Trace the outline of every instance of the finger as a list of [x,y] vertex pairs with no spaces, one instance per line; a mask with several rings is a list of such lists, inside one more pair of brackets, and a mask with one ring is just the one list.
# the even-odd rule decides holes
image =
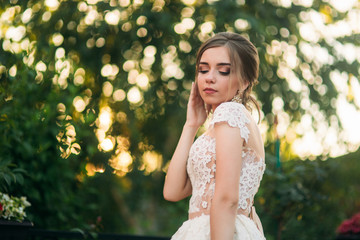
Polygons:
[[202,104],[204,104],[204,102],[199,90],[197,83],[195,83],[196,87],[195,85],[195,91],[197,100]]
[[201,98],[197,83],[195,82],[193,85],[193,94],[194,100],[198,100],[201,99],[202,101],[202,98]]
[[194,101],[198,101],[199,96],[200,98],[198,89],[197,84],[198,83],[195,83],[197,82],[193,83],[192,88],[192,98]]
[[188,104],[191,104],[193,101],[194,103],[195,97],[194,93],[195,95],[194,91],[195,92],[194,88],[195,90],[194,85],[195,85],[193,81],[192,83],[190,91],[190,93],[188,101]]
[[195,89],[194,93],[195,91],[195,96],[199,96],[200,95],[199,92],[198,85],[196,81],[194,84],[194,91]]
[[194,94],[194,82],[191,83],[190,96]]

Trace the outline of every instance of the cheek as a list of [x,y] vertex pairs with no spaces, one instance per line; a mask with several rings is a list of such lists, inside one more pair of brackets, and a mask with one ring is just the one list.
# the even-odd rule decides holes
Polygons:
[[231,83],[231,87],[232,91],[233,91],[237,92],[235,91],[239,90],[240,86],[239,85],[239,80],[238,82],[237,78],[233,78],[235,79],[232,79]]
[[204,86],[204,82],[205,83],[203,76],[202,78],[200,73],[197,77],[196,81],[198,86],[200,87]]
[[235,86],[234,81],[235,80],[230,80],[230,78],[225,76],[222,76],[217,79],[219,79],[218,83],[219,81],[219,87],[221,87],[221,88],[224,92],[228,92],[228,91],[232,92]]
[[201,77],[198,76],[196,80],[197,87],[201,97],[203,98],[203,92],[200,90],[204,88],[204,82]]

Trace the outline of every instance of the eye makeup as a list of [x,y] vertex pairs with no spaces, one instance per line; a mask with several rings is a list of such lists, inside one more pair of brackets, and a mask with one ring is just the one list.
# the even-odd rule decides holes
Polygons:
[[[221,63],[216,65],[217,67],[217,71],[218,71],[220,75],[227,76],[230,74],[230,66],[232,65],[225,63]],[[205,63],[200,63],[198,72],[201,74],[203,74],[207,73],[210,69],[209,64]]]

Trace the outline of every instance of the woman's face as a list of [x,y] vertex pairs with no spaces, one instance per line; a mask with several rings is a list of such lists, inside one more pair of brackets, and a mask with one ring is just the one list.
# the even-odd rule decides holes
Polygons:
[[200,94],[205,103],[212,106],[213,111],[220,104],[227,101],[231,100],[236,93],[239,88],[239,84],[235,74],[231,74],[231,69],[235,66],[231,66],[230,57],[228,53],[228,49],[224,47],[216,47],[205,50],[201,57],[198,69],[197,83]]

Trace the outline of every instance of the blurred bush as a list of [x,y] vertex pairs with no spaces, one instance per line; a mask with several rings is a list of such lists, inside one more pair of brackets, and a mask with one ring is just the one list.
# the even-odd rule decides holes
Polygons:
[[359,159],[360,151],[337,158],[331,159],[324,161],[319,159],[311,161],[296,160],[283,163],[281,168],[277,168],[275,162],[275,158],[270,155],[266,156],[267,167],[260,190],[256,198],[255,204],[263,223],[267,239],[335,239],[336,230],[342,220],[356,213],[360,208],[360,178],[358,174],[360,167]]

